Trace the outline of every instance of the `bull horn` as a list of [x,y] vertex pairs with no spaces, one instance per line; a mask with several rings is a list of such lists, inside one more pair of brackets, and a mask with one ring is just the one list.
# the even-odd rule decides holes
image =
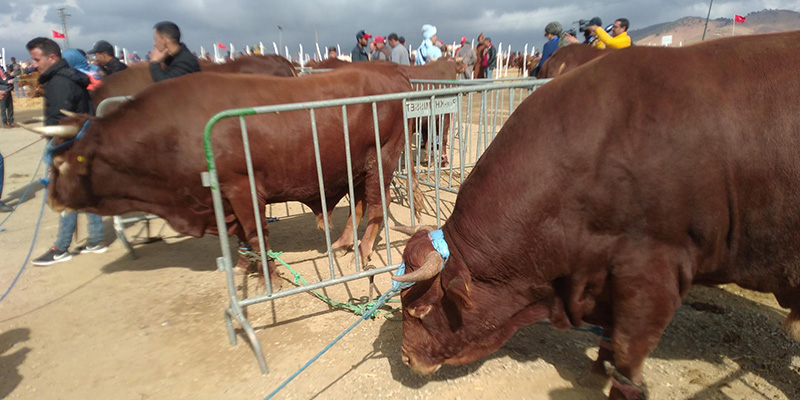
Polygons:
[[392,279],[399,282],[418,282],[427,280],[432,278],[439,274],[443,260],[441,256],[435,249],[428,254],[422,267],[412,272],[401,275],[393,276]]
[[62,109],[58,110],[63,114],[68,117],[77,117],[79,114],[68,110]]
[[22,123],[18,123],[16,124],[25,129],[38,134],[43,135],[54,137],[69,138],[73,138],[77,135],[80,130],[80,128],[76,126],[68,125],[44,126],[42,127],[34,126]]
[[398,232],[404,233],[410,236],[421,230],[425,230],[429,232],[436,230],[436,227],[428,225],[410,226],[398,225],[390,228]]

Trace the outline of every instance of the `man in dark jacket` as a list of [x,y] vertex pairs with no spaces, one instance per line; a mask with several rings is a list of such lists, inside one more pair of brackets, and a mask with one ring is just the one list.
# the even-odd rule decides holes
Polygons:
[[[199,63],[197,59],[184,44],[180,42],[181,33],[177,25],[168,21],[158,22],[154,27],[154,49],[149,53],[150,61],[150,70],[153,81],[157,82],[191,73],[200,71]],[[162,68],[161,61],[166,65],[166,69]]]
[[[87,89],[91,79],[85,74],[72,68],[62,57],[59,45],[51,39],[39,37],[28,42],[27,47],[34,65],[40,72],[39,82],[44,85],[45,95],[45,105],[44,114],[46,126],[58,125],[60,119],[65,118],[60,109],[80,113],[93,114],[92,104]],[[72,259],[72,254],[68,251],[77,221],[77,212],[61,213],[56,243],[46,253],[32,261],[34,265],[43,266],[66,261]],[[88,223],[88,244],[78,248],[78,253],[101,253],[106,251],[107,247],[103,241],[103,224],[101,216],[95,214],[87,213]]]
[[94,54],[96,62],[100,67],[104,75],[107,76],[123,70],[128,67],[118,59],[115,55],[114,47],[108,42],[104,40],[100,40],[95,43],[93,47],[88,53],[90,54]]
[[351,51],[351,62],[369,61],[369,40],[372,36],[361,29],[356,35],[357,43],[355,47]]

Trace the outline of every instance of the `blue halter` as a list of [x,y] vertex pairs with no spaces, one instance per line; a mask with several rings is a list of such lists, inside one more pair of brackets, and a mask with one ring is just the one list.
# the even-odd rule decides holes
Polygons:
[[[443,270],[445,263],[450,255],[449,248],[444,238],[443,231],[441,229],[429,232],[428,236],[431,241],[433,246],[442,257],[442,263],[440,267],[440,271]],[[417,282],[400,282],[393,280],[392,283],[392,289],[399,292],[400,291],[409,288]],[[399,276],[405,274],[405,263],[403,262],[393,276]]]

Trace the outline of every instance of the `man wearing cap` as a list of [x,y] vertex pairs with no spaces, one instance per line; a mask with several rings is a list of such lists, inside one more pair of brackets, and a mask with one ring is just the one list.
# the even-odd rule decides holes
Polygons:
[[108,42],[104,40],[99,40],[94,45],[92,49],[87,53],[94,54],[96,63],[101,69],[104,75],[107,76],[123,70],[127,68],[127,66],[114,56],[114,47]]
[[[157,82],[191,73],[200,71],[199,63],[197,59],[186,46],[185,44],[180,42],[181,34],[177,25],[169,21],[164,21],[156,24],[153,31],[154,43],[154,49],[149,53],[150,61],[150,70],[153,81]],[[166,65],[166,69],[162,68],[161,61]]]
[[537,66],[531,71],[530,76],[536,77],[543,64],[559,47],[559,39],[563,32],[562,25],[558,22],[554,21],[547,24],[545,28],[545,33],[544,35],[548,40],[543,47],[541,58]]
[[415,65],[423,65],[435,61],[442,56],[441,50],[435,45],[437,41],[437,29],[434,25],[424,24],[422,28],[423,41],[417,51],[417,55],[415,59]]
[[374,60],[391,61],[391,50],[387,47],[385,42],[385,38],[379,35],[375,37],[374,41],[376,48],[375,56],[377,56],[372,58]]
[[372,36],[361,29],[356,35],[357,43],[351,52],[351,62],[369,61],[369,48],[368,46],[369,40]]
[[410,65],[410,59],[408,51],[406,47],[399,41],[399,36],[395,33],[391,33],[388,37],[388,43],[391,48],[391,55],[390,60],[395,63],[403,65]]
[[470,43],[466,43],[466,37],[461,37],[461,45],[455,56],[456,62],[461,65],[465,66],[465,70],[461,74],[461,79],[472,79],[472,76],[477,57]]

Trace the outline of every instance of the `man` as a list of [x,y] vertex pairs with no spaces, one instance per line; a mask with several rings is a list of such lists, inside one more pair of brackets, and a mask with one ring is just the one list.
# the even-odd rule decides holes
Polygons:
[[456,54],[455,58],[457,63],[465,67],[465,70],[462,72],[460,77],[463,79],[472,79],[473,75],[474,66],[477,58],[475,52],[472,47],[471,43],[467,43],[466,37],[461,37],[461,45]]
[[15,126],[12,92],[14,88],[14,77],[4,72],[2,67],[0,67],[0,113],[2,117],[3,128],[11,128]]
[[410,59],[409,55],[408,50],[400,41],[400,39],[396,33],[391,33],[388,37],[388,43],[391,48],[391,55],[390,60],[395,63],[402,65],[410,65]]
[[[61,109],[78,113],[93,114],[92,106],[87,88],[90,82],[88,75],[71,68],[62,57],[59,45],[53,39],[39,37],[28,42],[26,46],[34,65],[40,72],[39,82],[44,85],[45,93],[45,105],[44,114],[46,126],[58,125],[60,119],[64,117]],[[33,260],[33,265],[44,266],[72,259],[72,254],[68,251],[77,221],[77,212],[61,213],[56,243],[43,255]],[[108,248],[103,242],[103,225],[101,216],[87,212],[89,240],[87,245],[79,247],[78,252],[83,253],[104,253]]]
[[330,46],[328,49],[328,58],[338,58],[337,49],[335,46]]
[[114,47],[108,42],[104,40],[100,40],[95,43],[93,47],[88,53],[90,54],[94,54],[96,63],[101,69],[104,75],[108,76],[112,74],[123,70],[128,67],[118,59],[115,55]]
[[426,24],[422,26],[423,41],[417,50],[417,54],[415,60],[415,65],[423,65],[435,61],[443,55],[440,48],[436,46],[437,40],[437,28],[432,25]]
[[391,57],[391,50],[386,46],[386,42],[384,37],[379,35],[375,37],[374,41],[376,49],[376,54],[375,52],[376,57],[373,57],[373,60],[390,61]]
[[[156,24],[153,31],[154,43],[154,49],[149,53],[150,61],[150,70],[153,81],[157,82],[200,71],[200,67],[197,58],[193,56],[191,52],[184,43],[180,42],[181,34],[177,25],[169,21],[164,21]],[[166,69],[162,68],[161,62],[165,63]]]
[[536,77],[541,67],[548,58],[558,49],[560,37],[563,32],[562,25],[558,22],[554,21],[547,24],[545,28],[545,32],[544,36],[549,40],[543,45],[542,55],[538,64],[535,68],[531,70],[530,77]]
[[[4,158],[1,152],[0,155],[0,199],[2,198],[2,195],[4,183]],[[4,201],[0,200],[0,212],[10,212],[14,210],[14,208],[8,205]]]
[[22,87],[20,87],[19,82],[20,78],[23,74],[22,68],[20,64],[15,57],[11,57],[11,63],[6,70],[8,74],[14,78],[14,87],[15,95],[19,98],[25,97],[24,91]]
[[373,36],[363,31],[365,30],[360,30],[356,35],[357,43],[355,47],[351,51],[351,61],[354,62],[369,61],[369,39]]
[[496,65],[497,61],[497,52],[496,48],[494,48],[490,37],[486,37],[484,40],[485,49],[484,52],[484,56],[482,61],[482,65],[484,73],[483,77],[487,79],[493,79],[493,71]]
[[603,49],[607,48],[614,49],[620,49],[630,47],[632,42],[627,33],[629,26],[629,20],[625,18],[619,18],[614,22],[610,35],[601,27],[597,24],[587,26],[587,31],[593,32],[597,39],[594,43],[595,47]]

